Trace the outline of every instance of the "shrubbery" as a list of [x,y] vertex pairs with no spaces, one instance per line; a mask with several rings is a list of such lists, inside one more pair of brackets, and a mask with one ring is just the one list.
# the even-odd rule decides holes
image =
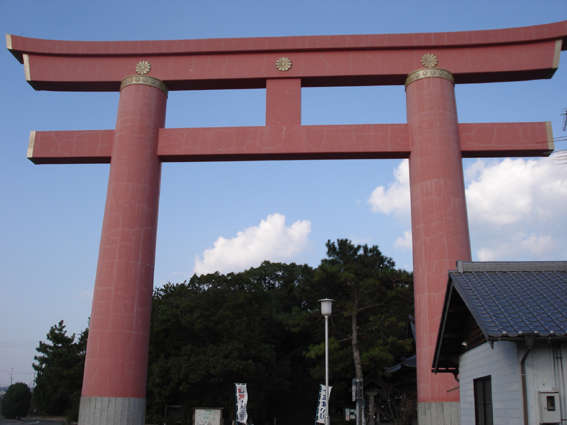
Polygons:
[[1,412],[4,417],[8,419],[16,419],[27,416],[29,410],[31,398],[31,392],[29,388],[26,384],[19,382],[21,383],[16,383],[10,386],[7,391],[4,398],[2,399]]

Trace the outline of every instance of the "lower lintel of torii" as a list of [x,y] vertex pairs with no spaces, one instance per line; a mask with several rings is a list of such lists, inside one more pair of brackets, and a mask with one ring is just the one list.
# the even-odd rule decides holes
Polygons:
[[[238,160],[381,159],[391,158],[398,159],[408,158],[411,150],[408,129],[405,124],[372,124],[366,125],[276,126],[160,129],[158,155],[163,162],[230,161]],[[463,158],[502,157],[537,157],[548,156],[554,149],[553,137],[550,122],[528,122],[524,123],[505,123],[459,124],[461,150]],[[36,164],[110,163],[114,130],[87,130],[83,131],[40,131],[31,133],[27,157]]]

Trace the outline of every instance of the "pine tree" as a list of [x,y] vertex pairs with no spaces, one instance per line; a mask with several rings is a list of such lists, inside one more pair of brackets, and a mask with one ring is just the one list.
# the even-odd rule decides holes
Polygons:
[[34,357],[37,363],[32,366],[37,371],[36,386],[34,390],[34,405],[39,412],[50,415],[61,415],[73,408],[78,406],[82,384],[88,330],[83,331],[76,339],[75,333],[68,337],[63,320],[56,325],[52,326],[47,335],[48,343],[41,341],[36,349],[40,354]]
[[[413,349],[411,340],[407,338],[407,326],[410,316],[413,312],[413,281],[411,273],[395,268],[394,260],[382,254],[377,246],[357,245],[346,239],[340,239],[335,242],[327,241],[327,258],[323,260],[315,272],[315,277],[306,289],[305,297],[315,309],[317,298],[330,298],[335,300],[330,321],[330,353],[332,366],[331,377],[334,382],[333,392],[336,398],[350,396],[352,378],[362,379],[372,374],[380,375],[383,368],[393,365],[399,357],[409,355]],[[310,358],[320,358],[324,352],[324,341],[320,335],[320,343],[313,344],[307,354]],[[322,363],[313,372],[315,377],[322,379],[324,370]]]

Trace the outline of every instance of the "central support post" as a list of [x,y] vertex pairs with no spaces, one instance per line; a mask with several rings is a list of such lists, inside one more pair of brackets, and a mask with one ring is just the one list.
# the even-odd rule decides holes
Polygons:
[[447,280],[447,270],[454,268],[457,260],[471,261],[471,255],[461,151],[453,77],[450,72],[437,68],[417,70],[409,75],[406,83],[407,115],[411,146],[409,162],[414,275],[415,312],[417,361],[418,406],[419,424],[426,425],[440,423],[458,423],[460,416],[458,382],[449,374],[433,375],[431,368]]
[[111,164],[91,316],[79,421],[80,425],[141,425],[145,424],[146,384],[151,310],[161,171],[161,163],[157,155],[159,129],[164,127],[167,95],[162,81],[149,77],[127,77],[122,84],[112,154]]

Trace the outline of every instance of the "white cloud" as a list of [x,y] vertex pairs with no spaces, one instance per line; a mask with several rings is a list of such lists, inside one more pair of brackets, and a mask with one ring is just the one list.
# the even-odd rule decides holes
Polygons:
[[412,234],[411,230],[408,230],[403,232],[403,237],[397,238],[394,244],[394,248],[401,250],[407,251],[411,251],[412,247]]
[[371,245],[372,240],[371,237],[361,237],[354,235],[349,235],[348,239],[355,245],[362,245],[366,244],[367,245]]
[[[567,258],[567,218],[564,213],[567,209],[567,166],[561,165],[546,158],[525,160],[508,158],[503,160],[478,160],[466,166],[465,172],[467,205],[474,259],[483,261],[500,260],[554,260]],[[407,167],[407,161],[403,161],[394,172],[394,182],[389,185],[386,191],[383,186],[375,189],[368,201],[373,211],[388,214],[396,213],[398,217],[410,217],[409,186]],[[405,231],[403,236],[396,240],[395,247],[399,249],[411,247],[411,232]]]
[[[511,254],[515,260],[518,256],[526,258],[533,258],[537,260],[556,259],[558,258],[542,258],[541,253],[547,252],[554,242],[551,235],[537,236],[533,234],[527,234],[523,231],[512,235],[510,239],[502,241],[498,243],[485,243],[485,247],[480,248],[477,252],[478,261],[492,261],[505,259],[509,259]],[[564,257],[559,258],[564,260]]]
[[394,212],[402,215],[406,220],[410,215],[410,204],[409,181],[409,164],[408,160],[403,160],[400,164],[394,171],[394,175],[395,181],[389,184],[387,189],[383,186],[377,187],[372,193],[368,201],[371,207],[372,212],[388,214]]
[[195,260],[194,272],[198,274],[202,274],[218,272],[223,273],[242,271],[248,268],[258,266],[265,260],[276,262],[288,262],[294,259],[307,245],[307,237],[311,230],[311,224],[308,220],[297,221],[287,228],[285,224],[285,216],[276,213],[261,221],[259,226],[254,226],[237,233],[236,237],[229,239],[219,237],[214,244],[214,248],[205,250],[202,261],[198,255]]
[[483,160],[477,160],[471,167],[475,172],[469,174],[472,180],[466,190],[469,214],[472,222],[499,225],[505,225],[519,222],[533,215],[534,201],[538,188],[544,181],[549,173],[548,167],[537,166],[539,163],[533,160],[527,161],[520,159],[515,160],[508,158],[500,162],[486,166]]
[[567,255],[567,224],[564,212],[567,208],[567,168],[556,163],[547,158],[526,160],[508,158],[501,161],[490,161],[476,160],[469,169],[467,189],[467,202],[472,244],[478,259],[483,261],[500,260],[547,260],[564,259]]
[[92,290],[85,290],[75,295],[75,298],[78,299],[82,300],[84,299],[92,302],[93,295],[94,291]]

